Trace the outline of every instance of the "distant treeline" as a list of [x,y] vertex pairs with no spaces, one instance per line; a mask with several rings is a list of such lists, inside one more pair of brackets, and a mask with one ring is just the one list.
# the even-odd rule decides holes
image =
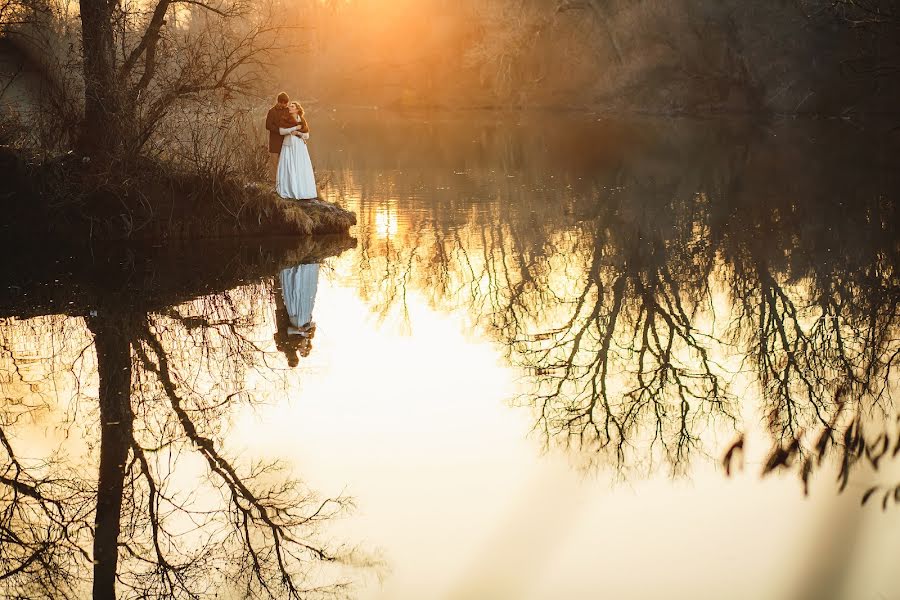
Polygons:
[[[262,107],[282,88],[303,101],[326,105],[395,107],[580,109],[661,113],[765,113],[834,116],[897,112],[900,103],[900,11],[895,0],[775,0],[759,3],[736,0],[291,0],[153,0],[113,4],[99,0],[25,0],[0,0],[0,145],[26,145],[57,152],[76,147],[96,157],[157,156],[169,161],[198,162],[190,153],[210,146],[199,142],[212,120],[220,120],[244,148],[246,137],[233,124],[235,118]],[[100,13],[85,22],[85,7]],[[60,131],[58,121],[79,124]]]
[[784,0],[760,3],[734,0],[377,0],[311,1],[296,12],[296,50],[282,57],[279,74],[294,72],[277,83],[300,90],[303,97],[338,104],[463,107],[527,106],[629,110],[669,113],[747,112],[801,113],[831,115],[896,111],[900,95],[897,75],[900,64],[900,11],[893,0]]

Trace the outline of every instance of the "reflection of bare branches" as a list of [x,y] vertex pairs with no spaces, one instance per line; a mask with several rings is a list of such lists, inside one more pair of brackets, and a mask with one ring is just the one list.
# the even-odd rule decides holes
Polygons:
[[66,478],[43,475],[54,466],[47,464],[25,466],[18,457],[6,432],[0,426],[0,442],[4,455],[0,473],[0,501],[3,507],[0,517],[0,583],[4,588],[24,590],[26,596],[34,598],[53,598],[70,596],[79,583],[77,560],[88,560],[89,555],[82,545],[80,530],[86,526],[91,507],[88,493]]
[[[735,435],[738,396],[762,415],[773,446],[771,470],[794,467],[807,483],[821,461],[819,447],[835,455],[842,486],[851,471],[871,462],[859,439],[879,448],[892,436],[880,436],[896,382],[898,293],[895,203],[884,201],[895,182],[877,162],[848,160],[837,144],[820,142],[798,154],[793,143],[745,138],[725,144],[724,131],[692,144],[673,134],[670,155],[622,151],[621,164],[603,166],[580,183],[564,165],[546,173],[529,137],[495,152],[478,148],[490,161],[466,169],[464,180],[449,178],[450,168],[429,175],[431,203],[418,200],[420,170],[412,174],[360,168],[334,176],[334,192],[357,198],[363,246],[355,272],[363,296],[379,314],[400,310],[412,289],[439,309],[460,310],[502,342],[510,361],[528,373],[524,403],[535,410],[535,425],[548,441],[594,449],[593,461],[609,460],[623,468],[659,451],[675,470],[716,434]],[[396,231],[379,231],[375,225],[379,213],[405,207]],[[729,469],[756,440],[744,435],[727,462]],[[527,182],[519,188],[508,184],[513,178],[492,179],[493,169]],[[456,147],[421,150],[431,161]],[[822,165],[854,165],[854,177]],[[891,457],[877,449],[870,451],[883,464]],[[467,194],[487,202],[462,204]],[[801,156],[816,156],[814,169],[806,161]]]
[[[224,451],[228,416],[255,399],[245,382],[249,372],[265,377],[268,348],[256,341],[261,316],[269,314],[271,290],[264,281],[188,300],[176,306],[143,311],[118,297],[102,302],[84,320],[93,335],[97,372],[72,373],[76,378],[99,382],[99,428],[82,422],[98,415],[98,411],[68,415],[73,421],[64,427],[77,431],[98,453],[87,453],[84,465],[75,460],[24,461],[13,452],[14,441],[8,434],[18,417],[8,406],[0,427],[0,537],[0,556],[5,570],[0,572],[0,590],[14,597],[47,598],[85,597],[92,583],[96,599],[123,595],[146,598],[205,597],[211,590],[224,588],[247,598],[309,598],[340,595],[349,582],[321,566],[342,564],[371,565],[370,559],[321,541],[320,526],[349,509],[350,501],[343,497],[320,499],[276,461],[245,462]],[[22,320],[3,330],[2,366],[17,369],[24,360],[4,345],[29,323]],[[63,356],[83,362],[82,332]],[[21,385],[15,380],[8,391],[18,398]],[[22,402],[22,412],[33,409]],[[25,372],[17,377],[27,384]]]
[[[3,394],[4,410],[0,418],[0,590],[22,590],[26,598],[54,598],[70,596],[82,580],[78,569],[79,561],[89,559],[88,545],[82,534],[88,526],[93,507],[90,486],[78,482],[59,457],[52,454],[38,459],[31,458],[27,452],[22,457],[15,447],[27,445],[16,441],[16,433],[21,425],[40,419],[47,409],[44,388],[30,371],[29,361],[20,359],[21,348],[26,348],[30,336],[50,332],[65,338],[65,330],[57,320],[45,318],[27,328],[24,323],[11,321],[5,323],[0,338],[0,372],[11,393],[15,389],[21,390],[20,394]],[[42,368],[38,376],[55,377],[52,366],[47,374]],[[74,364],[80,364],[83,352],[77,352]]]
[[[876,268],[852,267],[831,271],[815,265],[811,274],[789,285],[764,262],[736,263],[732,281],[735,296],[741,299],[734,331],[736,340],[750,349],[759,373],[764,409],[774,444],[763,474],[787,467],[797,467],[806,491],[813,473],[821,469],[827,456],[834,456],[839,491],[848,485],[852,470],[867,465],[875,472],[888,453],[892,432],[885,428],[892,407],[891,394],[900,347],[896,338],[898,285],[892,268],[884,264]],[[867,259],[850,255],[846,259]]]
[[549,439],[560,438],[599,450],[611,450],[617,464],[623,465],[628,448],[640,442],[650,453],[658,445],[677,469],[698,446],[697,427],[715,415],[731,418],[729,396],[720,383],[720,375],[699,332],[695,328],[685,300],[690,297],[679,284],[662,249],[651,241],[645,246],[635,246],[625,254],[610,245],[607,234],[599,234],[577,295],[560,300],[561,306],[570,305],[569,316],[531,338],[536,341],[522,351],[525,362],[536,373],[537,390],[530,398],[538,413],[538,426]]
[[[157,376],[173,411],[186,437],[204,457],[211,473],[215,475],[231,506],[231,520],[238,547],[243,549],[252,568],[246,573],[248,589],[254,589],[273,597],[300,598],[311,591],[302,585],[299,568],[311,559],[334,561],[338,556],[325,548],[307,540],[303,532],[311,525],[334,516],[347,507],[345,499],[328,499],[315,503],[310,512],[303,512],[315,500],[294,481],[256,491],[250,487],[255,480],[273,471],[275,465],[258,465],[247,474],[241,476],[234,465],[217,449],[214,441],[199,431],[178,391],[175,378],[161,343],[146,323],[139,334],[142,343],[135,348],[143,368]],[[139,446],[142,472],[146,478],[151,472]],[[159,534],[158,529],[154,529],[154,538]]]

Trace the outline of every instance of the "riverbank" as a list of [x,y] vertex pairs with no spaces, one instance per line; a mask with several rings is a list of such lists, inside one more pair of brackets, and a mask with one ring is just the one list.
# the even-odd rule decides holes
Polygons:
[[0,234],[7,238],[32,238],[43,235],[78,242],[97,240],[161,241],[273,235],[300,236],[347,233],[356,222],[355,215],[336,204],[321,200],[299,201],[281,199],[267,183],[243,181],[234,177],[219,177],[179,171],[163,163],[150,160],[104,169],[73,153],[50,159],[37,157],[9,147],[0,147],[0,191],[5,217],[0,225]]
[[211,295],[277,275],[281,269],[301,264],[318,263],[356,246],[356,239],[343,235],[215,239],[164,244],[141,243],[41,244],[34,241],[10,249],[0,239],[0,251],[26,256],[29,260],[5,260],[0,266],[0,319],[12,317],[23,319],[58,314],[85,316],[101,308],[122,312],[145,312],[162,311],[197,298]]

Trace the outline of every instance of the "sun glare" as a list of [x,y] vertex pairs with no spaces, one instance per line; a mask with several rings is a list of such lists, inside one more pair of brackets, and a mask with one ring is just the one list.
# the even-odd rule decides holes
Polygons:
[[376,236],[380,239],[392,239],[398,232],[398,228],[397,211],[395,206],[389,206],[385,207],[380,207],[376,209],[374,221],[374,228]]

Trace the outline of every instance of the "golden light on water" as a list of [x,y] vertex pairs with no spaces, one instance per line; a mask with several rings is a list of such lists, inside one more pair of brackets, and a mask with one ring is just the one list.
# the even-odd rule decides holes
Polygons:
[[[320,498],[352,498],[353,507],[341,520],[324,522],[314,535],[382,557],[385,568],[378,575],[337,562],[329,566],[359,584],[349,595],[357,600],[594,600],[595,597],[720,599],[878,597],[881,590],[900,589],[891,561],[896,556],[898,513],[858,504],[868,484],[869,473],[854,476],[843,496],[834,495],[834,474],[824,468],[812,481],[808,499],[792,471],[759,478],[771,450],[756,371],[745,360],[757,336],[756,320],[741,329],[735,279],[748,286],[753,278],[712,257],[702,245],[714,235],[705,214],[712,200],[703,196],[668,219],[643,210],[643,193],[582,213],[570,193],[536,182],[513,186],[503,173],[499,185],[491,175],[469,168],[463,182],[453,155],[437,175],[418,169],[410,176],[359,150],[359,162],[366,166],[341,172],[342,156],[356,136],[324,163],[335,170],[324,187],[325,197],[355,211],[355,249],[282,261],[222,298],[201,290],[201,296],[148,318],[185,385],[182,387],[198,403],[233,391],[239,392],[221,415],[223,448],[243,464],[283,460],[287,472]],[[34,319],[0,330],[0,346],[15,349],[6,361],[0,352],[0,390],[28,407],[43,396],[59,407],[16,432],[24,449],[69,449],[64,438],[94,441],[97,391],[90,337],[82,318]],[[317,328],[311,351],[292,369],[284,349],[278,349],[279,267],[322,260],[313,313]],[[160,457],[164,475],[177,493],[197,492],[193,510],[212,511],[218,495],[204,491],[206,463],[187,451]],[[609,400],[597,415],[612,415],[627,424],[619,451],[589,428],[564,427],[605,397],[596,392],[603,385]],[[679,392],[704,391],[700,359],[735,393],[734,404],[723,392],[722,412],[703,397],[677,402]],[[817,296],[815,281],[797,274],[778,282],[786,298],[804,306]],[[826,570],[840,572],[845,595],[828,596],[796,593]],[[647,386],[646,402],[630,404],[624,399],[648,378],[680,377],[692,387]],[[725,478],[720,453],[737,434],[731,414],[741,423],[742,455]],[[754,258],[771,258],[731,229],[727,248]],[[96,451],[77,446],[88,480],[94,481]],[[168,414],[149,383],[139,406]],[[802,309],[794,317],[800,329],[811,330],[818,322]],[[647,244],[639,235],[658,232],[666,244]],[[53,356],[58,372],[53,378],[40,361]],[[190,535],[180,519],[167,526],[186,538]],[[179,423],[155,416],[164,432]],[[77,394],[78,414],[64,402]],[[77,419],[77,429],[55,424]]]
[[[288,375],[288,397],[279,403],[247,410],[236,419],[235,440],[249,455],[286,457],[311,486],[328,495],[344,491],[355,498],[360,510],[329,530],[338,540],[370,540],[387,559],[389,574],[383,582],[365,586],[358,597],[364,600],[389,600],[494,598],[536,600],[558,597],[586,598],[598,561],[611,566],[604,583],[614,597],[661,597],[671,587],[684,590],[697,580],[719,597],[732,597],[733,586],[772,594],[791,578],[785,572],[763,584],[754,580],[754,572],[778,573],[786,553],[808,547],[773,549],[770,545],[784,533],[812,528],[836,508],[827,502],[809,510],[791,477],[760,481],[753,469],[733,480],[723,478],[714,465],[698,464],[690,482],[673,483],[664,472],[629,483],[611,483],[606,475],[584,477],[562,452],[543,453],[528,412],[511,408],[507,402],[520,391],[520,374],[508,365],[499,346],[488,337],[469,329],[466,312],[436,309],[428,299],[415,292],[406,297],[411,328],[403,331],[393,319],[379,320],[343,274],[354,257],[344,255],[321,283],[316,306],[317,335],[315,351]],[[685,551],[676,539],[690,539],[691,568],[666,558]],[[637,581],[626,576],[639,568],[653,569],[655,577]],[[705,564],[741,566],[713,572]],[[666,549],[651,556],[644,551],[652,544]],[[740,540],[740,550],[723,544],[731,538]]]
[[376,209],[374,217],[374,231],[377,238],[382,239],[392,239],[398,232],[398,225],[396,204],[390,204],[385,207],[380,207]]
[[[791,555],[812,556],[809,531],[816,531],[859,500],[849,495],[836,500],[805,501],[791,476],[759,481],[756,464],[734,479],[723,478],[714,465],[699,460],[688,481],[673,481],[663,472],[625,483],[612,481],[604,474],[588,477],[573,467],[564,453],[542,451],[541,439],[533,434],[530,411],[508,405],[520,391],[520,373],[509,364],[502,347],[490,335],[472,328],[471,306],[440,307],[419,288],[405,295],[407,329],[394,312],[380,320],[370,300],[360,297],[360,249],[329,261],[321,277],[314,315],[318,328],[313,351],[294,371],[273,360],[286,383],[285,390],[268,374],[249,373],[245,384],[270,400],[234,414],[228,438],[231,449],[241,456],[281,458],[323,497],[347,493],[358,507],[349,518],[329,526],[326,536],[381,552],[388,566],[385,581],[362,585],[358,600],[416,600],[430,596],[446,600],[582,598],[596,585],[597,564],[603,564],[604,590],[617,599],[664,597],[669,589],[692,589],[701,581],[708,598],[776,597],[798,577],[783,570]],[[398,236],[393,245],[412,244],[402,237],[417,227],[399,227],[397,209],[387,203],[372,209],[362,226],[380,237]],[[239,313],[263,315],[268,296],[251,288],[232,297]],[[180,458],[176,475],[180,489],[197,489],[204,464]],[[572,293],[575,275],[555,265],[551,281],[558,294]],[[854,563],[853,576],[863,580],[889,570],[883,564]],[[273,324],[267,316],[248,335],[255,340],[269,339]],[[890,554],[895,546],[871,534],[872,522],[864,522],[866,534]],[[472,271],[483,273],[485,256],[473,251]],[[36,427],[28,439],[37,448],[43,443]],[[197,313],[202,300],[186,305],[185,314]],[[634,578],[639,571],[653,571],[653,578]],[[490,286],[480,279],[476,288],[482,292]],[[450,289],[464,287],[455,279]],[[672,560],[682,554],[690,561]]]

